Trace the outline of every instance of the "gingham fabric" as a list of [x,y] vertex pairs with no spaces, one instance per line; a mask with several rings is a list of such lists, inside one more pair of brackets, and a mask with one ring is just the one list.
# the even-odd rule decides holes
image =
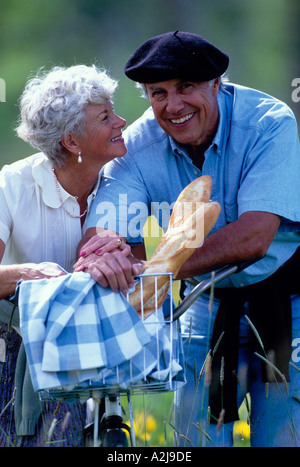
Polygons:
[[100,380],[105,384],[118,384],[125,387],[142,378],[162,379],[169,376],[170,372],[175,375],[183,369],[181,365],[169,358],[170,344],[163,320],[159,322],[154,314],[143,322],[122,294],[113,293],[109,288],[101,288],[87,273],[79,272],[49,279],[20,282],[18,286],[18,297],[20,313],[20,327],[30,370],[33,386],[36,391],[81,383],[98,385]]

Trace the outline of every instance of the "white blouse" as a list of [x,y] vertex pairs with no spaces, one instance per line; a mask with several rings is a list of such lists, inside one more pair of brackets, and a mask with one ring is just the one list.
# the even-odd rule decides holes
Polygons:
[[[81,222],[79,218],[73,218],[65,212],[59,199],[50,162],[44,154],[38,153],[9,165],[4,166],[0,172],[0,237],[6,246],[2,264],[18,264],[28,262],[39,263],[45,261],[49,261],[57,263],[69,272],[73,272],[73,266],[76,260],[76,250],[79,242],[86,229],[86,222],[81,228]],[[80,213],[80,208],[76,198],[65,191],[60,184],[60,189],[63,201],[67,210],[78,217]],[[100,175],[93,191],[88,198],[88,212],[96,193],[99,183]]]

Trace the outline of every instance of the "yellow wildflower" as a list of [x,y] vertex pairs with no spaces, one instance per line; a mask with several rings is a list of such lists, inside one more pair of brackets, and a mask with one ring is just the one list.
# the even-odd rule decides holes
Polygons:
[[[144,412],[139,412],[134,414],[134,428],[135,436],[140,439],[144,439],[145,441],[149,441],[151,438],[151,432],[155,431],[157,426],[156,422],[154,418],[151,414],[146,415]],[[129,422],[126,423],[129,424]]]
[[234,434],[235,436],[239,436],[242,439],[249,439],[250,437],[250,425],[245,421],[241,420],[234,423]]

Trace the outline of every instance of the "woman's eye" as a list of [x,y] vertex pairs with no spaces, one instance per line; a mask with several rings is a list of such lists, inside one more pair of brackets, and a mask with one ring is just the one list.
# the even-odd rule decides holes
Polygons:
[[108,116],[107,114],[101,114],[103,115],[99,116],[97,120],[100,122],[102,122],[106,120],[107,120]]

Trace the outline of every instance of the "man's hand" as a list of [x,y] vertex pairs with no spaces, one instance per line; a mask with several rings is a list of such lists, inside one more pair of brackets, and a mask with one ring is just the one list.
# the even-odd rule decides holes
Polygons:
[[112,251],[101,254],[91,253],[87,258],[83,258],[80,260],[80,264],[75,267],[75,272],[80,270],[90,273],[93,278],[97,282],[103,287],[110,287],[115,292],[121,291],[125,296],[128,291],[134,284],[134,276],[142,273],[143,267],[141,261],[136,259],[131,253],[130,247],[124,250],[114,248]]

